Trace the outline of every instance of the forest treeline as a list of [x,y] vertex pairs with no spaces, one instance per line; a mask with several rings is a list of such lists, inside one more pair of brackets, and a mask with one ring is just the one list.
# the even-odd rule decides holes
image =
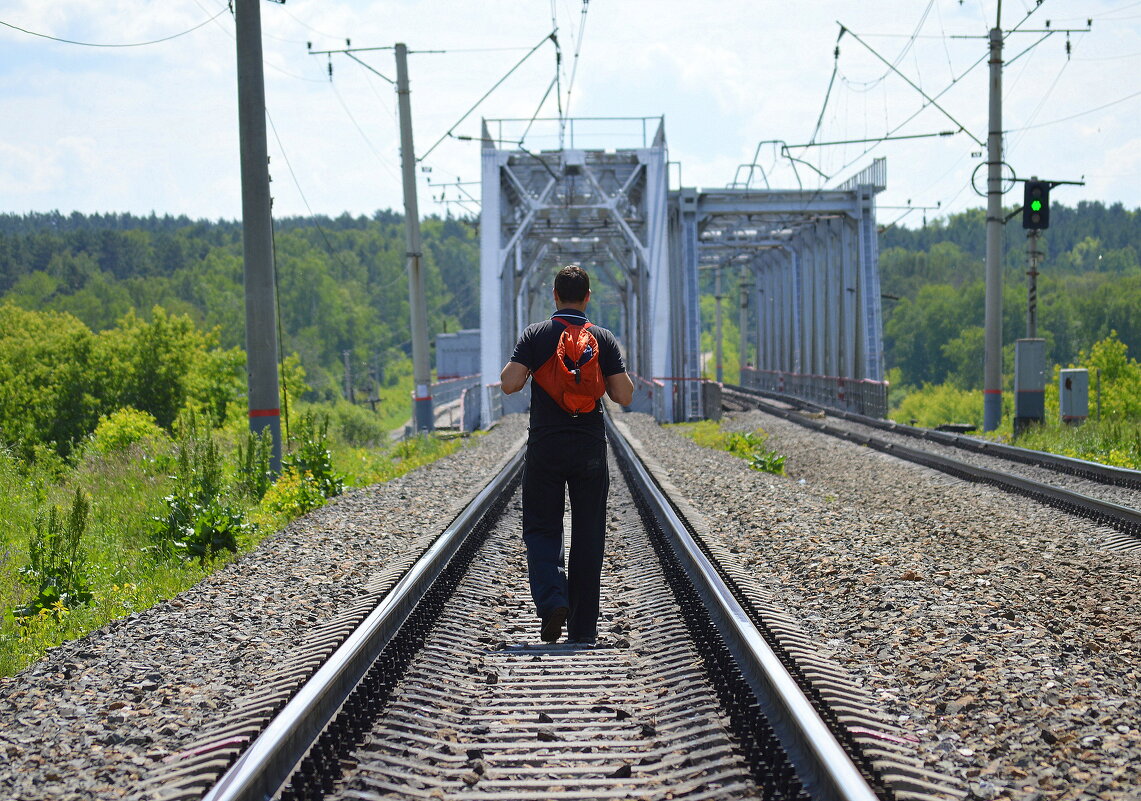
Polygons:
[[[131,311],[148,321],[157,306],[173,316],[189,318],[198,328],[215,334],[220,349],[243,348],[245,323],[241,226],[239,222],[192,220],[187,217],[40,213],[24,215],[0,215],[0,300],[30,310],[69,313],[95,332],[111,330]],[[410,354],[407,273],[402,215],[383,210],[373,215],[282,219],[275,222],[275,246],[283,351],[298,354],[312,391],[308,400],[330,400],[342,396],[345,352],[360,391],[367,396],[371,382],[385,383],[387,369]],[[478,244],[475,225],[468,220],[430,217],[421,223],[430,330],[436,332],[478,327]]]
[[[964,389],[981,388],[984,346],[985,212],[977,208],[916,229],[890,228],[880,236],[880,270],[887,368],[898,368],[905,385],[948,384]],[[1045,253],[1037,283],[1037,334],[1046,340],[1048,362],[1068,365],[1114,332],[1132,355],[1141,352],[1141,209],[1127,210],[1121,203],[1108,206],[1098,202],[1081,202],[1074,208],[1052,203],[1050,227],[1040,235],[1039,249]],[[1006,374],[1013,370],[1013,340],[1026,336],[1027,286],[1027,234],[1015,216],[1004,230],[1003,342],[1007,343]]]
[[[0,214],[0,300],[30,310],[70,313],[96,333],[115,328],[128,313],[148,322],[156,306],[213,334],[220,350],[244,347],[241,226],[238,222],[121,214]],[[402,215],[384,210],[373,215],[282,219],[274,224],[283,350],[298,354],[312,391],[308,400],[329,400],[342,396],[345,352],[361,389],[385,380],[386,367],[406,358],[410,348]],[[978,388],[982,377],[985,240],[985,213],[977,208],[916,228],[888,227],[879,238],[887,367],[898,368],[907,386],[949,383],[965,389]],[[1051,363],[1070,363],[1114,331],[1133,355],[1141,349],[1141,210],[1087,201],[1070,207],[1055,202],[1039,247],[1045,252],[1038,280],[1038,329]],[[478,226],[471,220],[430,217],[422,223],[430,332],[479,327]],[[1026,335],[1026,233],[1015,216],[1005,228],[1004,343]]]

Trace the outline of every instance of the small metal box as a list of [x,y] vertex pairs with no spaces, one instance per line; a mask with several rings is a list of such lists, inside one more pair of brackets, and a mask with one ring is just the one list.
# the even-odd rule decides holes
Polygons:
[[1059,403],[1062,422],[1077,423],[1084,421],[1088,416],[1089,398],[1089,379],[1088,370],[1084,368],[1061,369],[1059,379]]

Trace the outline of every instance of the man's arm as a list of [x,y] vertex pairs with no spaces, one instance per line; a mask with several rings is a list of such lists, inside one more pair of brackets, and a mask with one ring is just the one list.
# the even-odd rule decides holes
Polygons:
[[525,385],[530,372],[526,365],[513,361],[509,361],[502,370],[501,375],[501,387],[504,394],[512,394],[521,390]]
[[615,402],[622,406],[627,406],[632,403],[634,387],[632,381],[626,371],[605,377],[606,391],[608,396]]

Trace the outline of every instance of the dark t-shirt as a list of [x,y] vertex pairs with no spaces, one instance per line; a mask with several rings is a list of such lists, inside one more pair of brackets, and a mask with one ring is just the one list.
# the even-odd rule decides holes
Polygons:
[[[592,412],[573,416],[562,409],[533,379],[531,385],[530,436],[567,432],[590,435],[604,440],[603,406],[599,401]],[[561,319],[568,323],[581,325],[587,321],[585,314],[573,309],[560,309],[551,319],[530,325],[523,331],[510,360],[522,364],[533,372],[543,365],[555,352],[559,338],[565,326],[556,321]],[[604,377],[624,373],[626,369],[616,338],[609,330],[591,324],[589,330],[599,343],[599,364]]]

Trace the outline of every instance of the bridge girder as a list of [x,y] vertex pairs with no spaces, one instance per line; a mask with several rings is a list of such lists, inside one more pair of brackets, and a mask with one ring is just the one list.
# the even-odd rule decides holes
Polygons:
[[[678,280],[672,279],[666,241],[667,152],[661,119],[652,142],[643,147],[610,151],[568,148],[538,153],[497,148],[484,121],[482,159],[481,262],[481,366],[486,390],[510,355],[515,341],[525,325],[544,318],[550,301],[550,280],[558,266],[579,262],[604,283],[614,287],[621,306],[619,331],[629,371],[642,376],[673,375],[682,367],[673,351],[668,322]],[[486,425],[492,407],[489,394],[482,405]],[[666,414],[673,414],[667,400]]]

